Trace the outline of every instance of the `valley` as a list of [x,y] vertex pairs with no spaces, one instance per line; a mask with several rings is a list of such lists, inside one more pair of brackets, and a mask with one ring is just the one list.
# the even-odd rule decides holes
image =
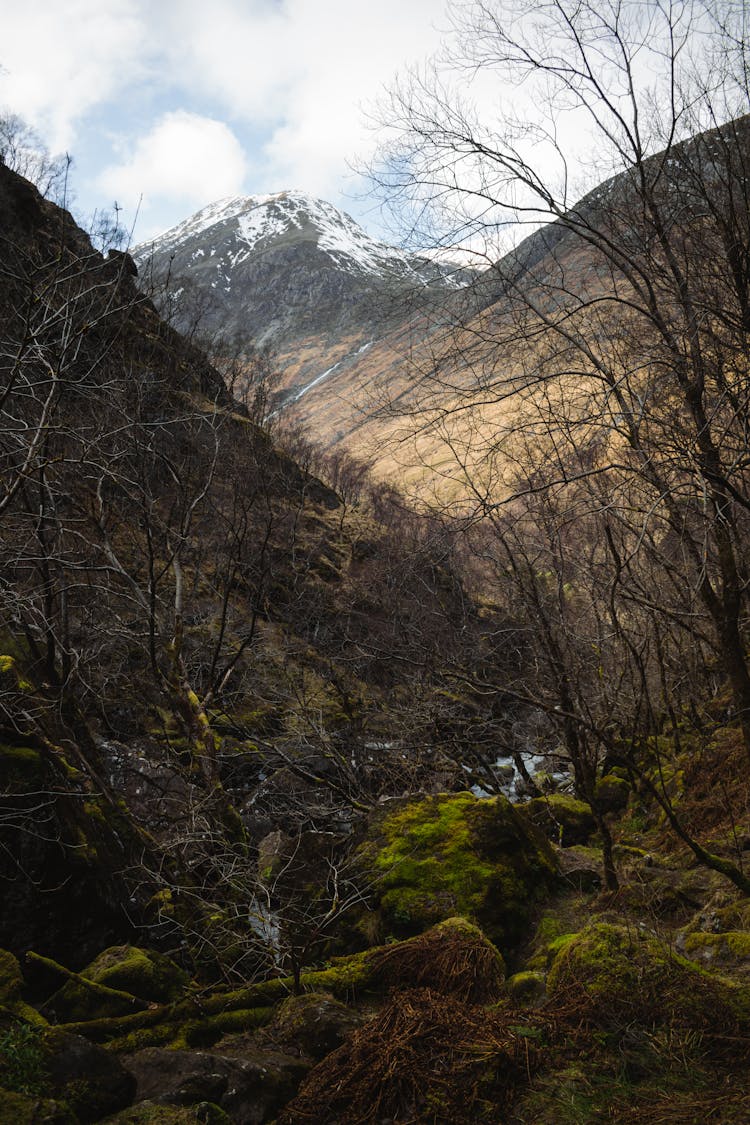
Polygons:
[[[617,159],[589,154],[599,179],[579,194],[534,170],[537,153],[557,132],[484,127],[415,73],[397,101],[411,128],[389,152],[390,183],[425,206],[427,186],[461,227],[493,237],[514,213],[534,231],[477,271],[379,242],[333,205],[301,191],[231,196],[206,205],[144,246],[96,245],[68,211],[13,168],[10,149],[0,159],[0,1125],[670,1125],[750,1122],[750,570],[750,128],[746,85],[694,83],[648,118],[655,96],[630,81],[649,40],[600,26],[608,10],[583,3],[569,17],[583,38],[573,43],[559,4],[537,10],[522,52],[511,25],[485,25],[493,6],[476,4],[466,49],[480,71],[503,60],[561,85],[556,112],[583,97]],[[605,44],[632,62],[611,89],[596,81]],[[724,32],[722,59],[747,51]],[[572,72],[579,47],[592,66]]]

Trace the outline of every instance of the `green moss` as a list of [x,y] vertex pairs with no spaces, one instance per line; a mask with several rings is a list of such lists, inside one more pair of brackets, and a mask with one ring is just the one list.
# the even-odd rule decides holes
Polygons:
[[149,901],[148,906],[158,914],[165,914],[169,916],[173,915],[175,911],[173,896],[170,888],[164,888],[153,895]]
[[595,923],[565,942],[557,952],[548,977],[547,985],[549,997],[563,999],[566,1004],[575,1003],[593,1019],[603,1025],[623,1027],[630,1024],[687,1026],[709,1031],[720,1028],[724,1031],[734,1025],[747,1026],[750,1021],[750,990],[699,968],[692,962],[676,954],[654,936],[641,930],[605,923]]
[[64,1103],[38,1098],[0,1089],[0,1125],[78,1125],[78,1120]]
[[613,857],[616,863],[620,863],[630,861],[642,861],[652,854],[645,849],[621,843],[613,845]]
[[589,805],[568,794],[553,793],[542,797],[535,798],[523,805],[522,810],[525,816],[551,839],[563,847],[587,843],[595,830],[595,821]]
[[81,976],[114,991],[128,994],[124,997],[101,995],[78,981],[70,980],[51,999],[50,1006],[62,1020],[78,1021],[126,1014],[134,1009],[127,996],[135,997],[139,1000],[164,1003],[177,998],[188,983],[188,975],[163,954],[133,946],[116,946],[106,950],[81,972]]
[[0,656],[0,676],[7,676],[6,686],[11,686],[18,691],[25,693],[34,691],[33,685],[19,674],[15,657],[9,654],[4,654]]
[[23,984],[23,978],[18,960],[8,951],[0,949],[0,1003],[6,1006],[16,1000]]
[[551,851],[503,797],[482,801],[467,793],[414,800],[381,818],[361,853],[372,867],[383,930],[402,936],[413,935],[450,916],[461,915],[477,923],[500,948],[514,946],[528,922],[530,904],[554,878],[555,866]]
[[[95,1025],[74,1024],[67,1029],[109,1042],[112,1048],[127,1053],[151,1046],[168,1046],[172,1048],[185,1048],[213,1044],[225,1034],[251,1030],[268,1022],[273,1013],[275,1005],[293,994],[294,984],[292,978],[273,978],[238,990],[216,994],[203,1000],[201,1015],[196,1015],[195,1004],[185,1001],[165,1010],[165,1019],[152,1025],[130,1027],[133,1017],[106,1021],[95,1032]],[[327,991],[343,999],[378,990],[376,975],[372,961],[375,950],[333,959],[327,968],[302,973],[300,983],[305,992]]]
[[538,922],[534,940],[546,946],[556,938],[565,932],[565,922],[553,911],[546,911],[542,916]]
[[187,984],[188,974],[162,953],[133,946],[110,947],[98,956],[85,972],[90,979],[114,989],[122,989],[149,1000],[163,1002],[175,999]]
[[48,1023],[39,1012],[21,999],[20,994],[23,984],[23,979],[20,966],[17,960],[10,952],[0,949],[0,1008],[13,1018],[33,1027],[45,1027]]
[[626,780],[611,773],[598,779],[595,788],[595,799],[599,808],[605,813],[622,811],[628,803],[630,792],[630,785]]
[[534,971],[544,971],[549,969],[556,957],[573,939],[577,937],[577,933],[563,933],[540,946],[538,941],[535,941],[536,951],[526,964],[526,969]]
[[552,960],[573,941],[578,937],[577,933],[562,934],[549,943],[548,947],[548,952]]
[[92,801],[86,801],[83,805],[83,811],[88,818],[95,820],[102,825],[106,825],[106,819],[100,805]]
[[743,931],[730,931],[719,933],[707,933],[700,931],[695,931],[685,936],[683,948],[686,956],[707,965],[737,966],[750,960],[750,933]]
[[373,985],[372,950],[348,956],[333,958],[327,968],[302,973],[301,983],[305,991],[330,992],[338,997],[347,998],[356,993]]
[[0,777],[3,783],[11,787],[15,785],[28,786],[37,783],[43,778],[44,766],[41,756],[37,750],[26,746],[17,746],[0,743]]
[[506,990],[511,999],[518,1003],[525,1003],[540,999],[545,994],[545,976],[543,972],[529,971],[522,971],[508,978],[506,982]]
[[237,1009],[189,1021],[181,1026],[166,1043],[172,1049],[192,1049],[212,1046],[228,1034],[249,1032],[265,1025],[272,1019],[275,1009],[272,1005],[249,1009]]
[[39,1028],[49,1027],[49,1021],[38,1011],[30,1005],[20,1000],[15,1006],[15,1014],[21,1019],[30,1025]]

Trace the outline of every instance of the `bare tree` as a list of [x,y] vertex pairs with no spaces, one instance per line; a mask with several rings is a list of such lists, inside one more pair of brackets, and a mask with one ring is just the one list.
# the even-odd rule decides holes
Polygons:
[[0,162],[35,185],[43,196],[51,198],[60,203],[64,201],[67,177],[71,161],[67,155],[52,155],[37,132],[18,115],[6,112],[0,114]]
[[[496,259],[455,312],[456,327],[426,357],[411,404],[412,422],[439,440],[472,523],[487,524],[497,590],[514,591],[537,655],[523,693],[538,701],[563,735],[580,793],[596,807],[595,778],[619,739],[641,764],[655,733],[695,710],[719,663],[732,689],[733,709],[750,755],[750,677],[746,652],[750,389],[747,364],[750,239],[747,192],[750,139],[746,10],[734,4],[546,0],[542,3],[471,0],[451,5],[454,45],[425,73],[414,73],[392,91],[384,116],[388,133],[376,176],[394,202],[437,217],[444,233]],[[473,83],[485,93],[494,80],[500,112],[495,121],[472,108]],[[503,240],[527,226],[535,233],[501,256]],[[587,194],[580,170],[604,182]],[[729,875],[746,886],[740,862]]]
[[[747,121],[730,119],[748,108],[741,11],[689,2],[674,5],[623,3],[575,4],[554,0],[541,6],[470,3],[453,6],[459,45],[451,60],[455,66],[526,82],[548,113],[533,121],[479,122],[436,78],[417,77],[393,93],[392,114],[403,130],[389,151],[384,181],[415,197],[431,191],[443,206],[458,201],[461,216],[473,213],[472,228],[491,232],[512,221],[554,224],[503,258],[479,287],[489,310],[462,326],[463,371],[449,358],[435,374],[444,401],[435,408],[440,419],[467,414],[479,395],[513,413],[512,429],[539,435],[538,454],[559,467],[545,488],[564,485],[578,449],[590,448],[589,464],[574,468],[578,477],[609,473],[612,480],[637,482],[647,523],[656,521],[682,544],[684,580],[698,593],[710,621],[750,752],[750,680],[742,637],[745,608],[744,537],[748,500],[744,439],[748,420],[746,349],[748,282],[745,266],[750,246],[746,201]],[[590,143],[619,175],[572,207],[565,125],[567,115],[589,131]],[[484,491],[482,501],[487,508],[506,497]],[[703,69],[725,59],[713,81]],[[500,446],[488,441],[483,451],[495,458]],[[557,164],[537,160],[536,147]],[[696,128],[712,129],[691,139]]]

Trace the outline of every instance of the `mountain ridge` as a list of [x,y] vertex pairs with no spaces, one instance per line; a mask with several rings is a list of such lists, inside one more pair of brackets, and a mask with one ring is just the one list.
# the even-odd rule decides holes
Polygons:
[[282,377],[281,390],[285,403],[294,402],[335,367],[339,378],[368,345],[387,337],[413,309],[432,306],[474,279],[473,271],[415,255],[370,237],[352,218],[326,202],[301,192],[286,191],[269,195],[228,197],[211,203],[149,243],[138,244],[132,252],[147,286],[152,286],[157,303],[179,330],[192,332],[192,319],[199,319],[203,330],[246,348],[270,346]]

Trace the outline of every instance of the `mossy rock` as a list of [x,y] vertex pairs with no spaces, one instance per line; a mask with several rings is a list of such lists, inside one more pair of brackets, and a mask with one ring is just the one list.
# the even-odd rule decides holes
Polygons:
[[30,747],[0,743],[0,784],[3,788],[16,789],[25,789],[43,780],[45,769],[40,752]]
[[707,972],[673,951],[655,936],[639,929],[608,923],[594,923],[564,943],[555,958],[547,978],[547,991],[552,1001],[561,1003],[564,1010],[608,1028],[623,1030],[631,1026],[669,1026],[695,1029],[705,1033],[728,1034],[731,1028],[745,1030],[750,1028],[750,990],[720,976]]
[[530,971],[543,972],[550,968],[558,955],[578,934],[570,932],[561,934],[541,945],[536,941],[536,953],[526,962],[525,969]]
[[721,892],[703,906],[683,931],[684,936],[697,930],[718,934],[731,931],[738,932],[750,932],[750,898],[744,897],[731,901],[727,901],[729,896]]
[[79,1125],[78,1119],[64,1103],[49,1099],[29,1096],[15,1093],[0,1089],[0,1125]]
[[545,796],[534,798],[522,806],[523,814],[551,840],[563,847],[587,843],[595,831],[595,821],[590,805],[568,794],[553,793]]
[[344,1037],[362,1023],[362,1017],[328,993],[313,992],[287,998],[278,1008],[263,1034],[263,1038],[286,1047],[294,1047],[315,1060],[319,1060],[341,1045]]
[[0,1005],[7,1007],[14,1003],[18,999],[23,983],[23,978],[19,963],[15,956],[4,949],[0,949]]
[[111,947],[102,952],[80,975],[115,992],[128,994],[122,997],[99,993],[89,989],[79,981],[69,980],[51,999],[48,1005],[60,1021],[71,1022],[126,1014],[134,1010],[128,995],[147,1002],[165,1003],[178,998],[188,982],[188,974],[163,954],[129,945]]
[[168,956],[153,950],[145,950],[132,945],[111,947],[100,954],[84,972],[87,977],[110,988],[126,991],[150,1001],[167,1002],[178,997],[189,980],[189,974],[177,966]]
[[526,1004],[540,1001],[545,996],[545,973],[534,971],[521,971],[508,978],[506,982],[506,989],[510,999],[516,1003]]
[[83,1125],[88,1125],[131,1104],[136,1092],[136,1083],[115,1054],[79,1035],[72,1034],[60,1028],[50,1027],[42,1033],[42,1043],[45,1050],[49,1092],[66,1103]]
[[592,891],[600,888],[603,880],[603,858],[602,849],[586,845],[574,845],[566,847],[559,847],[554,845],[556,857],[561,873],[567,884],[581,891]]
[[728,970],[741,971],[743,975],[750,975],[750,933],[745,931],[728,931],[720,933],[708,933],[700,931],[695,931],[686,935],[681,944],[681,948],[687,957],[707,967],[720,967]]
[[610,772],[597,780],[595,787],[595,801],[603,813],[612,813],[621,812],[627,806],[631,790],[628,781]]
[[191,1107],[163,1106],[150,1101],[144,1101],[106,1119],[103,1125],[232,1125],[231,1118],[219,1107],[212,1103],[203,1102]]
[[24,982],[22,972],[18,960],[8,951],[0,949],[0,1009],[3,1013],[2,1018],[7,1022],[12,1022],[16,1019],[35,1026],[46,1026],[47,1022],[38,1011],[25,1002],[21,997],[21,991]]
[[[235,1125],[257,1125],[274,1120],[278,1112],[294,1095],[302,1079],[310,1070],[311,1060],[300,1057],[298,1052],[287,1052],[261,1047],[248,1038],[240,1045],[221,1047],[210,1052],[149,1048],[129,1057],[128,1066],[135,1079],[141,1100],[180,1107],[192,1107],[197,1116],[197,1107],[204,1111],[217,1105]],[[209,1122],[213,1119],[206,1115],[201,1119]]]
[[548,844],[503,796],[481,801],[468,792],[409,801],[379,814],[358,854],[372,875],[380,936],[409,937],[458,914],[477,924],[502,951],[515,947],[525,933],[533,904],[557,877],[554,857]]

